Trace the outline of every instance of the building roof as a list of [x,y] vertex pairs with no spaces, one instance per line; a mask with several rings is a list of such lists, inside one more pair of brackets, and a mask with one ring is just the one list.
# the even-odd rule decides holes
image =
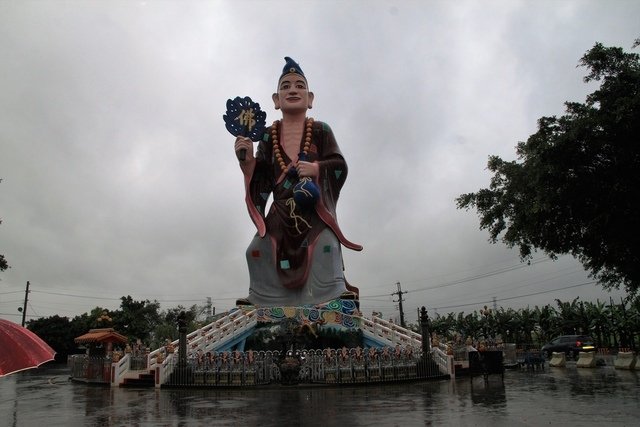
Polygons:
[[104,342],[120,343],[124,343],[128,342],[128,339],[122,335],[118,333],[112,328],[102,328],[100,329],[91,329],[89,332],[74,339],[75,342],[81,344],[85,343]]

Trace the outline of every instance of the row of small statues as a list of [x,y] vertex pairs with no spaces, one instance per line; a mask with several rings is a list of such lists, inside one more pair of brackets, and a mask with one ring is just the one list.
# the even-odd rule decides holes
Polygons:
[[145,347],[138,343],[134,343],[132,347],[128,342],[123,350],[119,347],[115,348],[114,350],[107,353],[107,356],[111,358],[115,362],[119,361],[125,354],[129,354],[134,357],[144,357],[148,356],[150,352],[150,348]]
[[338,350],[330,349],[325,349],[323,353],[325,361],[330,362],[337,360],[341,362],[345,362],[351,360],[358,362],[371,361],[376,361],[380,358],[382,361],[399,360],[412,360],[414,357],[414,350],[412,346],[406,346],[396,345],[396,348],[388,347],[379,348],[375,347],[370,347],[366,349],[359,347],[348,349],[345,346]]
[[[464,341],[460,334],[455,334],[453,339],[443,344],[446,349],[446,353],[449,355],[453,355],[455,351],[463,348],[466,352],[483,351],[498,348],[502,348],[503,344],[502,339],[483,339],[475,342],[471,337],[467,337]],[[434,331],[431,336],[431,346],[434,348],[441,348],[441,341],[437,334]]]
[[250,365],[254,364],[256,358],[253,350],[250,350],[245,353],[238,350],[233,351],[213,352],[203,352],[202,350],[198,350],[196,354],[189,357],[190,363],[196,367],[196,369],[207,370],[224,366],[232,365],[233,366]]
[[[383,362],[398,361],[402,360],[409,361],[414,360],[416,355],[413,347],[397,345],[395,348],[391,347],[386,347],[380,348],[374,347],[364,348],[360,347],[352,348],[343,347],[339,349],[325,349],[321,352],[318,350],[304,350],[295,352],[299,358],[304,358],[314,355],[318,356],[322,355],[324,362],[332,364],[337,362],[342,363],[353,361],[354,363],[375,362],[379,361]],[[189,355],[188,359],[190,365],[197,369],[204,370],[219,368],[225,366],[253,365],[258,357],[257,352],[250,350],[243,352],[238,350],[217,352],[216,351],[206,352],[199,350],[194,354]]]

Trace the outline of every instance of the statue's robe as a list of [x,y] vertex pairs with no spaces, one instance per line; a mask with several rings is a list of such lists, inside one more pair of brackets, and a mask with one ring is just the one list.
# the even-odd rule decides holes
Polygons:
[[[263,140],[259,143],[256,154],[256,164],[252,176],[245,176],[246,202],[249,213],[257,229],[257,234],[247,252],[251,280],[249,300],[256,305],[277,305],[277,300],[286,295],[281,288],[292,290],[305,290],[298,297],[284,298],[287,303],[320,303],[327,299],[337,297],[347,290],[343,273],[340,244],[350,249],[361,250],[361,246],[349,241],[343,234],[336,219],[336,205],[348,172],[347,164],[328,125],[315,120],[312,130],[312,140],[307,155],[307,161],[319,163],[319,176],[314,180],[320,195],[314,207],[306,209],[296,204],[292,191],[299,179],[282,171],[273,154],[270,128],[265,132]],[[265,211],[270,193],[274,197],[266,217]],[[281,148],[281,154],[287,166],[291,161]],[[322,291],[314,292],[313,287],[321,281]],[[274,275],[264,270],[272,267]],[[255,261],[259,262],[259,267],[250,265]]]

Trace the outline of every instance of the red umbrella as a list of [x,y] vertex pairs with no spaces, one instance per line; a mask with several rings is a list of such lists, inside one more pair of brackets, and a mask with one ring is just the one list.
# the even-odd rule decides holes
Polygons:
[[35,368],[46,362],[50,361],[54,359],[55,351],[34,333],[23,327],[10,321],[0,319],[0,377],[23,370]]

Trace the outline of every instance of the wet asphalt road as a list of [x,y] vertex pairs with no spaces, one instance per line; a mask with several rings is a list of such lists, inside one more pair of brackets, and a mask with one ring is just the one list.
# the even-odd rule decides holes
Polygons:
[[544,371],[531,372],[522,370],[507,371],[503,380],[498,376],[491,376],[486,384],[482,377],[418,383],[334,388],[325,387],[206,390],[125,389],[70,383],[66,366],[55,365],[0,378],[0,426],[298,426],[503,426],[546,426],[553,425],[588,426],[640,426],[640,382],[638,372],[619,371],[610,366],[578,370],[573,363],[564,368],[548,368]]

